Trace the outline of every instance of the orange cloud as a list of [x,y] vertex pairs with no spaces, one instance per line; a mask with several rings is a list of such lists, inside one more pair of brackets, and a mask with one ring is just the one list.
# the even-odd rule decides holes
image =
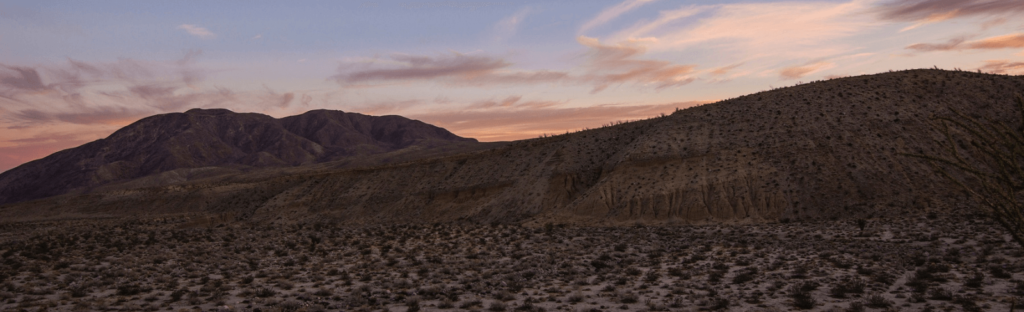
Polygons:
[[962,38],[954,38],[943,44],[932,44],[920,43],[911,45],[906,47],[906,49],[921,51],[944,51],[956,49],[958,47],[966,40]]
[[591,49],[590,59],[586,67],[591,71],[584,79],[595,84],[593,92],[598,92],[605,89],[613,84],[620,84],[630,82],[638,84],[649,84],[654,85],[656,89],[685,85],[695,80],[690,74],[694,72],[695,65],[680,65],[665,61],[637,59],[647,51],[643,47],[627,45],[603,45],[597,39],[584,36],[578,36],[577,41]]
[[987,60],[985,65],[979,68],[981,71],[990,73],[1001,74],[1024,74],[1024,62],[1013,62],[1005,60]]
[[555,105],[562,104],[562,102],[550,101],[520,101],[523,96],[510,96],[500,101],[490,100],[477,102],[467,107],[470,109],[481,109],[504,108],[506,109],[511,108],[521,109],[526,108],[532,109],[549,107]]
[[992,49],[1015,48],[1024,48],[1024,34],[1011,34],[1002,36],[992,37],[973,42],[968,44],[968,48],[973,49]]
[[978,49],[983,50],[1013,48],[1024,48],[1024,34],[1018,33],[992,37],[965,43],[965,39],[961,38],[955,38],[944,44],[929,44],[921,43],[908,46],[905,49],[915,50],[924,52],[935,51],[965,50],[970,49]]
[[717,76],[724,75],[728,73],[730,71],[742,65],[742,63],[738,63],[740,64],[735,64],[727,66],[716,68],[710,71],[711,74]]
[[797,79],[817,71],[834,66],[832,63],[824,62],[816,62],[816,63],[798,66],[787,67],[780,70],[779,74],[780,78],[788,80]]

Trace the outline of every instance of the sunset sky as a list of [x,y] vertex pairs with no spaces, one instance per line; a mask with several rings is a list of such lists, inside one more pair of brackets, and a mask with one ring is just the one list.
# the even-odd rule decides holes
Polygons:
[[402,115],[446,128],[459,135],[486,141],[513,140],[594,127],[616,121],[644,118],[695,105],[803,82],[893,70],[932,67],[1024,75],[1024,0],[786,1],[474,1],[454,0],[424,1],[7,1],[0,2],[0,171],[104,136],[147,115],[217,107],[281,117],[321,108],[376,115]]

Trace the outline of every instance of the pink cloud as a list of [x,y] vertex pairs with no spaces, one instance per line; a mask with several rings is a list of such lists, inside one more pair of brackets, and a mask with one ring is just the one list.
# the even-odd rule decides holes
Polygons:
[[467,107],[469,109],[490,109],[494,108],[511,109],[534,109],[555,106],[564,102],[550,101],[521,101],[522,96],[510,96],[500,100],[495,100],[479,101]]
[[920,43],[907,46],[906,49],[914,50],[923,52],[936,51],[967,50],[971,49],[976,50],[985,50],[1015,48],[1024,48],[1024,34],[1018,33],[992,37],[974,41],[966,42],[965,38],[955,38],[950,40],[946,43],[940,44],[930,44]]
[[883,19],[906,21],[938,21],[952,18],[970,16],[989,16],[1024,12],[1024,2],[1017,0],[902,0],[889,2],[878,7],[877,11]]
[[982,71],[990,73],[1001,74],[1024,74],[1024,62],[1013,62],[1006,60],[989,60],[984,62],[986,64],[978,69]]
[[512,64],[501,59],[485,56],[454,53],[435,57],[398,54],[391,56],[389,62],[376,62],[359,66],[343,66],[338,68],[338,74],[331,78],[346,86],[389,81],[433,81],[440,80],[456,84],[525,84],[551,82],[566,78],[568,74],[563,72],[547,71],[509,71]]
[[784,68],[779,71],[780,78],[788,80],[797,79],[807,75],[833,66],[833,64],[828,62],[817,62],[798,66],[793,66]]
[[695,65],[681,65],[666,61],[639,59],[646,51],[643,47],[632,45],[608,45],[602,44],[596,39],[583,36],[579,36],[577,41],[591,49],[587,66],[590,72],[584,79],[595,84],[593,92],[598,92],[614,84],[632,83],[654,85],[656,89],[685,85],[695,80],[690,74],[694,72]]

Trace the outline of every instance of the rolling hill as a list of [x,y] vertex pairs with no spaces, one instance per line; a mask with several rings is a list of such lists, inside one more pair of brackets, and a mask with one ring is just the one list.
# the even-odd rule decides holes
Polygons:
[[[997,121],[1016,118],[1011,104],[1015,95],[1024,93],[1024,77],[935,70],[912,70],[821,81],[748,95],[701,106],[683,109],[662,117],[551,137],[519,141],[489,149],[447,156],[359,168],[337,169],[319,167],[274,174],[239,174],[228,180],[199,180],[167,186],[110,188],[86,194],[72,194],[0,207],[0,217],[13,219],[93,217],[102,216],[150,216],[188,213],[237,220],[269,221],[322,220],[353,224],[466,221],[531,223],[572,222],[591,224],[749,222],[875,217],[955,209],[968,203],[953,185],[936,176],[923,162],[901,154],[936,152],[940,137],[930,124],[932,114],[948,114],[951,108]],[[312,159],[304,154],[270,155],[284,162],[298,164]],[[302,133],[323,142],[335,140],[336,135]],[[259,163],[262,158],[252,156],[251,163]]]

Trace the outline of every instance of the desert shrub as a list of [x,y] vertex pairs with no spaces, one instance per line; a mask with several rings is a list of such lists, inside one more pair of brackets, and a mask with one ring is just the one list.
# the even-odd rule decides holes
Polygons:
[[892,301],[879,294],[874,294],[869,296],[867,300],[867,306],[871,308],[880,309],[891,307],[894,303]]
[[498,312],[507,311],[508,307],[506,306],[508,305],[501,301],[492,301],[488,307],[488,311]]
[[568,302],[572,303],[570,304],[575,304],[583,301],[584,297],[581,293],[577,292],[575,292],[567,297]]
[[793,300],[793,306],[798,309],[813,309],[817,304],[817,302],[810,293],[818,287],[817,283],[812,281],[808,281],[803,283],[791,286],[788,291],[789,295]]
[[631,292],[625,292],[617,295],[617,299],[618,298],[620,303],[629,304],[638,302],[639,299],[637,295]]
[[122,284],[117,286],[117,295],[122,296],[133,296],[142,293],[150,292],[151,288],[146,288],[134,283],[128,283]]
[[854,302],[850,303],[849,307],[845,309],[845,312],[863,312],[865,311],[865,307],[863,303],[859,301]]
[[451,299],[447,298],[445,298],[439,302],[437,306],[440,309],[451,309],[455,307],[455,303]]
[[733,284],[740,284],[748,282],[754,280],[756,276],[757,272],[756,268],[750,268],[737,273],[733,278],[732,281]]
[[964,312],[979,312],[984,310],[975,303],[975,299],[971,296],[964,296],[956,295],[952,300],[953,303],[960,305]]
[[976,272],[972,277],[966,280],[965,280],[963,285],[966,287],[973,288],[978,288],[982,287],[982,284],[984,280],[984,276],[985,275],[980,272]]
[[854,278],[852,279],[838,282],[829,289],[829,295],[834,298],[845,298],[847,293],[863,293],[866,285],[863,281],[858,278]]
[[1000,266],[994,265],[989,268],[990,275],[996,278],[1004,279],[1008,279],[1012,277],[1012,274],[1006,272],[1004,268]]
[[468,300],[459,305],[460,310],[461,309],[469,309],[473,307],[480,306],[482,306],[482,302],[479,300]]
[[274,296],[277,294],[276,291],[271,288],[265,287],[259,287],[253,292],[255,296],[256,296],[260,298],[266,298]]
[[289,300],[281,303],[277,305],[278,311],[285,312],[295,312],[299,311],[302,307],[302,304],[298,302]]
[[952,300],[953,293],[950,290],[940,287],[934,288],[929,291],[929,298],[933,300],[947,301]]
[[413,297],[406,299],[405,303],[407,307],[407,311],[410,312],[416,312],[420,310],[420,300],[417,298]]
[[717,311],[721,310],[725,310],[729,308],[730,304],[730,302],[727,298],[715,297],[710,300],[710,304],[709,309]]
[[653,270],[650,270],[645,274],[644,279],[645,281],[651,283],[655,282],[659,280],[661,276],[657,271],[652,269]]

